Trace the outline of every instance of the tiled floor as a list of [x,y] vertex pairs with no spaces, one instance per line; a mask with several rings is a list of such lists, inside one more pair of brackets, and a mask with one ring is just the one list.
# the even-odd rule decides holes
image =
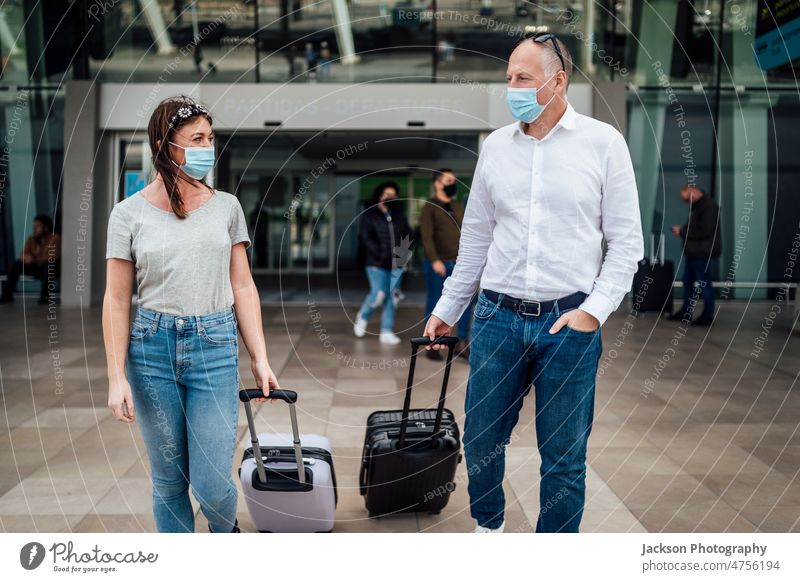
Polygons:
[[[725,303],[713,328],[691,328],[682,336],[677,325],[648,315],[633,319],[622,309],[604,324],[603,335],[605,351],[597,386],[595,422],[589,443],[587,497],[581,531],[742,531],[800,531],[800,390],[795,386],[800,366],[800,340],[789,332],[791,314],[787,308],[769,329],[764,351],[756,358],[750,353],[771,307],[769,303]],[[0,522],[4,531],[154,531],[149,471],[139,428],[113,421],[106,406],[107,386],[99,309],[49,311],[46,307],[20,302],[0,306],[0,389]],[[368,519],[356,483],[366,416],[375,409],[400,407],[407,372],[408,344],[384,348],[373,335],[358,341],[352,336],[345,309],[319,306],[314,321],[305,307],[264,308],[264,318],[271,359],[283,387],[298,390],[300,430],[325,434],[332,440],[340,490],[335,531],[386,532],[458,532],[472,530],[463,462],[448,507],[439,515],[416,514]],[[538,511],[538,456],[534,426],[533,397],[529,395],[507,455],[506,531],[532,531]],[[423,358],[419,363],[414,406],[432,405],[438,391],[438,365]],[[461,418],[469,365],[457,360],[451,379],[448,406]],[[258,406],[258,430],[290,430],[286,408],[264,404]],[[397,320],[404,339],[420,333],[419,308],[404,304]],[[239,416],[240,440],[233,471],[249,441],[243,412]],[[239,520],[244,532],[253,530],[241,495]],[[249,360],[242,344],[240,363],[244,382],[250,378]],[[197,532],[207,532],[206,521],[193,498],[198,513]]]

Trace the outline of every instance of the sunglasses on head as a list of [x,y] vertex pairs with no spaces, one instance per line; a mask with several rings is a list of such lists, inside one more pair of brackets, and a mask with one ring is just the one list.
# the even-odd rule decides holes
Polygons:
[[545,43],[549,40],[551,41],[556,53],[558,56],[562,65],[562,70],[566,71],[565,63],[557,41],[555,34],[547,32],[528,32],[523,35],[523,40],[527,39],[531,39],[535,42],[540,43]]

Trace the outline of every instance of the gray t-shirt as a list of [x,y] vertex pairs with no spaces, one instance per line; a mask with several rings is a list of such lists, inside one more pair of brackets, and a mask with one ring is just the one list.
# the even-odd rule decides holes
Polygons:
[[176,315],[205,315],[226,309],[233,305],[233,294],[230,281],[230,259],[232,245],[245,241],[245,249],[251,245],[244,214],[238,198],[229,193],[216,190],[210,199],[183,219],[177,218],[174,213],[156,207],[139,192],[116,204],[109,217],[106,258],[118,258],[135,262],[139,307]]

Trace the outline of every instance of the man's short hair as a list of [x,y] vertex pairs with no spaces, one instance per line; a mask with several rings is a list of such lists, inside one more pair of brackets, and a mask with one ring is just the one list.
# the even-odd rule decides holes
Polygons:
[[434,170],[432,173],[432,181],[435,182],[440,178],[443,174],[448,173],[454,174],[454,171],[450,168],[441,168]]
[[41,214],[36,216],[35,216],[33,220],[34,222],[38,221],[42,223],[46,230],[53,233],[53,222],[49,215],[45,214]]
[[[553,39],[549,39],[543,42],[535,42],[544,46],[544,70],[546,77],[553,77],[558,71],[562,70],[562,63],[554,46],[553,42],[557,43],[560,52],[564,62],[563,68],[566,74],[568,87],[571,80],[573,69],[572,55],[564,42],[559,39],[554,33]],[[526,32],[517,40],[512,49],[512,53],[518,47],[525,42],[529,42],[534,43],[531,33],[526,26]]]

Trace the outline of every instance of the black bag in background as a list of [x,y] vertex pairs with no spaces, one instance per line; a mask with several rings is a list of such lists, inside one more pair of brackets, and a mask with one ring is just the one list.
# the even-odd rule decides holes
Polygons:
[[650,239],[650,256],[640,261],[638,271],[634,276],[632,301],[634,309],[641,312],[653,311],[671,314],[673,310],[673,298],[674,262],[664,260],[664,234],[659,235],[659,258],[656,260],[655,237],[651,232]]

